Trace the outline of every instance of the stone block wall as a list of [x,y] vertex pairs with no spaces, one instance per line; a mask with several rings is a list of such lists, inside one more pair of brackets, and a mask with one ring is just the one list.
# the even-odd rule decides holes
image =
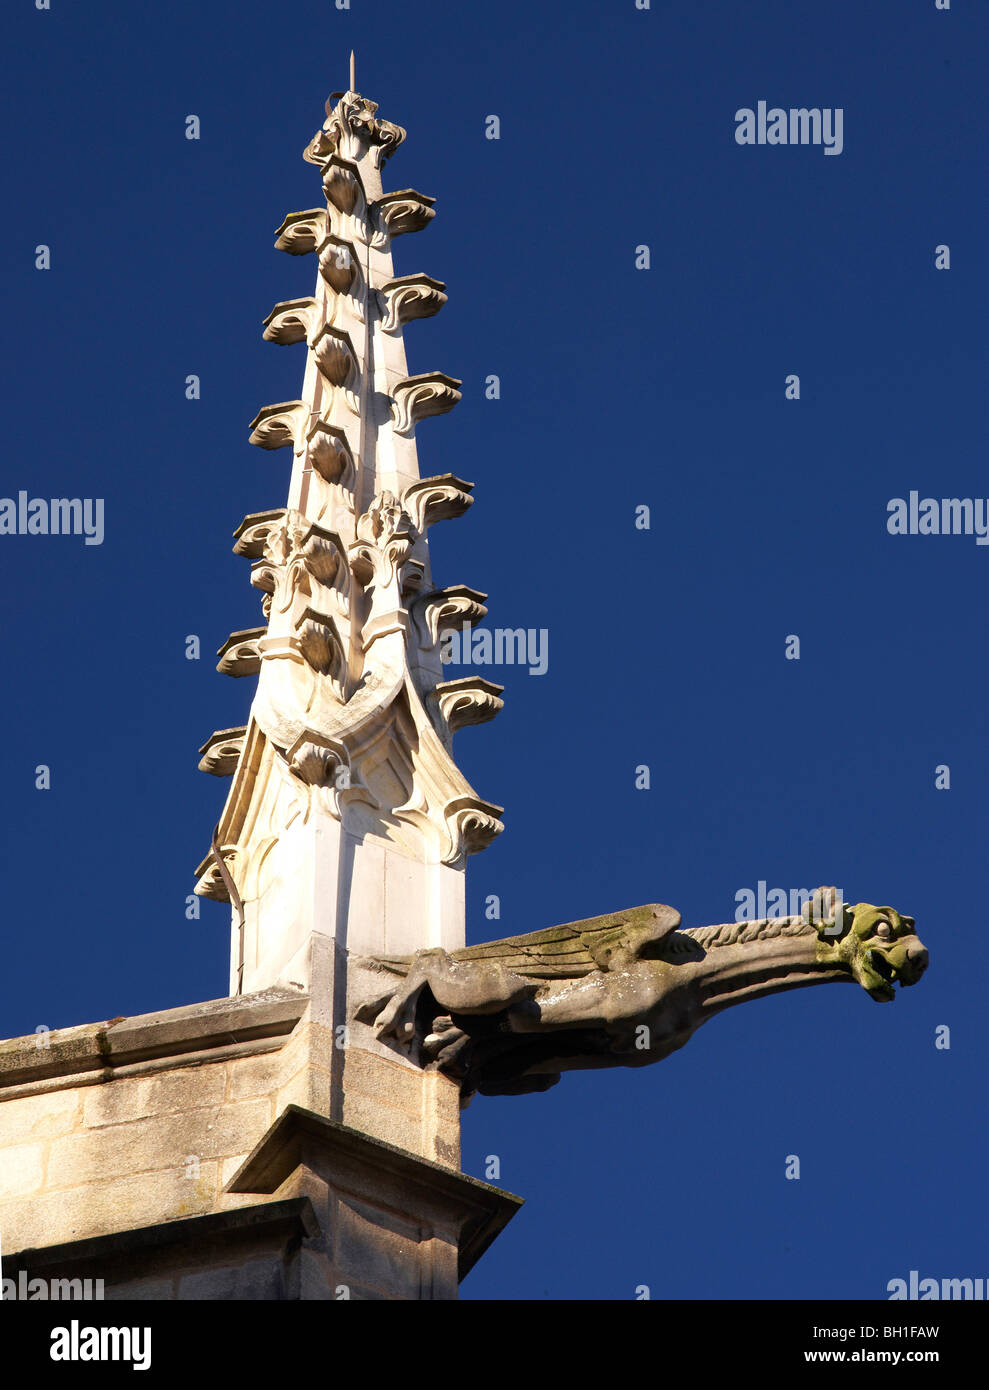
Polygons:
[[290,1104],[320,1114],[423,1158],[459,1168],[458,1097],[450,1081],[354,1046],[335,1048],[333,1031],[313,1022],[306,996],[286,990],[270,990],[177,1010],[0,1043],[0,1225],[4,1252],[53,1245],[256,1204],[258,1197],[226,1191],[232,1177]]

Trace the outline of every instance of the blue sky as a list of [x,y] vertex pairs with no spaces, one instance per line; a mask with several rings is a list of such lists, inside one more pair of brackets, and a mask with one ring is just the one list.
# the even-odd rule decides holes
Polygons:
[[[459,735],[457,758],[481,795],[506,807],[506,831],[468,870],[468,939],[511,934],[654,900],[674,903],[689,926],[730,920],[739,889],[839,884],[846,895],[911,912],[933,959],[925,980],[887,1009],[852,988],[797,991],[730,1011],[654,1069],[572,1074],[544,1096],[475,1100],[464,1117],[464,1169],[480,1177],[497,1154],[501,1183],[528,1202],[463,1286],[464,1298],[673,1298],[876,1298],[913,1267],[934,1277],[986,1275],[984,982],[986,548],[970,536],[889,536],[887,501],[908,495],[986,498],[986,235],[984,62],[989,16],[961,0],[942,13],[932,0],[718,3],[419,3],[169,4],[22,5],[5,14],[4,453],[0,493],[105,498],[106,539],[0,536],[7,663],[0,694],[5,902],[0,1032],[6,1036],[213,998],[227,991],[227,911],[212,903],[190,924],[183,909],[225,789],[196,771],[197,747],[212,730],[244,722],[254,684],[218,678],[211,654],[232,630],[256,625],[259,607],[229,535],[245,514],[284,502],[285,458],[249,447],[247,426],[261,405],[297,396],[302,358],[261,342],[261,321],[276,301],[311,293],[312,264],[271,250],[284,213],[320,201],[316,172],[299,158],[356,47],[358,87],[410,133],[387,174],[438,198],[434,223],[396,246],[396,273],[427,272],[448,284],[444,313],[405,331],[411,371],[442,370],[464,379],[462,405],[417,432],[423,474],[454,472],[477,484],[470,516],[433,536],[435,577],[488,591],[491,625],[548,629],[549,672],[503,670],[507,706],[494,724]],[[843,109],[844,151],[735,144],[735,110],[758,104]],[[501,376],[502,400],[484,400],[487,374]],[[484,921],[487,895],[501,897],[501,922]],[[36,765],[52,767],[51,790],[34,789]],[[801,400],[783,398],[787,374],[800,374]],[[184,399],[187,374],[201,376],[201,400]],[[51,270],[33,268],[39,243],[51,245]],[[205,658],[185,660],[185,636],[195,633]],[[501,140],[483,138],[487,115],[501,116]],[[188,113],[201,118],[200,141],[183,138]],[[801,1180],[784,1180],[788,1154],[801,1157]],[[651,790],[634,789],[637,765],[650,765]],[[939,244],[950,245],[951,271],[934,269]],[[789,634],[801,637],[801,660],[783,656]],[[951,1050],[935,1049],[937,1026],[951,1027]],[[651,507],[651,530],[633,527],[640,504]]]

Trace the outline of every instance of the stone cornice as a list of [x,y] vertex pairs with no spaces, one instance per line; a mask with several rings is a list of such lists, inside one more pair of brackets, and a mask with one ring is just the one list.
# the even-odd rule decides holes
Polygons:
[[281,1047],[302,1018],[309,1003],[306,995],[298,991],[276,987],[248,995],[221,999],[148,1014],[63,1029],[0,1042],[0,1096],[22,1095],[79,1084],[89,1077],[94,1084],[116,1075],[131,1075],[182,1065],[195,1065],[251,1051],[261,1052]]
[[283,1112],[226,1185],[228,1194],[273,1193],[284,1187],[301,1169],[319,1175],[328,1170],[351,1191],[360,1191],[368,1184],[379,1194],[386,1186],[393,1191],[395,1203],[442,1206],[447,1222],[459,1230],[458,1276],[461,1281],[523,1203],[521,1198],[438,1163],[421,1157],[292,1103]]

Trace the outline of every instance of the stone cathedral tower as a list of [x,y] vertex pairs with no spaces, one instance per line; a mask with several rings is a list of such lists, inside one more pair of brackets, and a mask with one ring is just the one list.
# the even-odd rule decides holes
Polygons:
[[415,435],[418,422],[457,404],[459,382],[439,371],[409,375],[403,338],[405,323],[436,313],[446,301],[443,284],[424,273],[394,274],[392,241],[429,225],[434,200],[411,189],[383,192],[382,171],[406,132],[376,115],[376,104],[350,90],[327,101],[327,120],[303,153],[321,179],[321,206],[288,215],[276,234],[279,251],[315,257],[313,295],[277,304],[264,322],[266,340],[305,349],[300,399],[262,407],[252,425],[251,443],[291,458],[286,504],[246,516],[234,537],[261,597],[264,625],[232,634],[220,651],[219,671],[258,680],[248,725],[215,733],[201,749],[203,770],[232,780],[210,852],[199,867],[197,893],[232,904],[230,996],[223,1000],[0,1044],[0,1214],[5,1274],[104,1278],[109,1297],[314,1299],[455,1297],[457,1282],[516,1209],[517,1199],[459,1173],[459,1086],[382,1045],[354,1011],[371,989],[362,959],[464,945],[464,864],[501,831],[500,808],[481,799],[458,770],[451,750],[454,731],[497,714],[501,687],[479,678],[446,681],[438,650],[444,629],[484,617],[484,595],[465,585],[433,587],[427,541],[432,524],[462,515],[471,504],[471,484],[452,474],[420,477]]

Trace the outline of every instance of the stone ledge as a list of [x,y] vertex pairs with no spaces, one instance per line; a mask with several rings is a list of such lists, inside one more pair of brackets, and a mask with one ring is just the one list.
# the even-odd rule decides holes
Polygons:
[[347,1183],[357,1174],[371,1180],[376,1175],[403,1191],[412,1202],[416,1188],[430,1203],[438,1201],[461,1227],[458,1248],[458,1277],[461,1281],[521,1206],[523,1198],[369,1136],[294,1104],[289,1104],[223,1189],[229,1194],[273,1193],[302,1168],[329,1169]]
[[91,1073],[125,1074],[125,1069],[153,1070],[156,1063],[163,1065],[222,1060],[226,1057],[279,1047],[300,1021],[308,1005],[308,996],[293,990],[272,988],[250,995],[230,997],[139,1016],[51,1031],[42,1047],[36,1034],[0,1042],[0,1101],[16,1087],[19,1095],[75,1081]]
[[312,1238],[319,1235],[319,1225],[309,1198],[304,1196],[185,1218],[109,1234],[38,1248],[30,1248],[4,1254],[4,1275],[15,1279],[22,1269],[28,1277],[103,1278],[108,1286],[125,1282],[133,1267],[143,1261],[158,1262],[164,1252],[175,1253],[185,1246],[199,1259],[208,1243],[230,1246],[257,1239]]

